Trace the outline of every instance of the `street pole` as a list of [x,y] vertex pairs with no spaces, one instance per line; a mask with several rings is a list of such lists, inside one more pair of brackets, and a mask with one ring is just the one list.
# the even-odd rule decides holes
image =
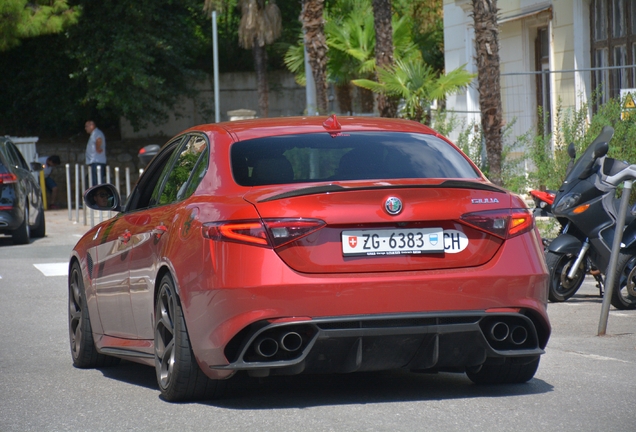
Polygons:
[[619,214],[617,218],[609,265],[606,274],[605,289],[603,298],[601,315],[599,323],[598,336],[602,336],[606,334],[610,304],[615,282],[615,278],[618,256],[620,252],[622,236],[624,228],[626,215],[633,182],[632,180],[624,181],[624,187],[621,198]]
[[214,92],[215,114],[215,122],[218,123],[220,122],[220,103],[219,96],[218,59],[217,20],[216,15],[216,11],[212,11],[212,25],[213,47],[213,56],[214,78]]
[[316,89],[311,66],[310,64],[306,47],[304,49],[305,77],[306,77],[306,110],[308,116],[313,116],[318,114],[317,105]]

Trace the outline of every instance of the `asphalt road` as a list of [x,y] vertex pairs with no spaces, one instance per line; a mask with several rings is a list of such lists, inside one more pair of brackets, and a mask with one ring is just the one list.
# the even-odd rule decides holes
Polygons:
[[225,399],[200,403],[171,404],[160,399],[153,368],[125,362],[116,367],[99,370],[81,370],[73,367],[69,350],[67,323],[66,263],[73,245],[88,227],[70,222],[66,210],[47,211],[47,236],[24,246],[13,246],[9,238],[0,238],[0,431],[162,431],[166,430],[255,431],[569,431],[636,431],[636,312],[611,309],[606,337],[596,337],[600,317],[601,299],[592,281],[587,281],[577,295],[566,303],[549,304],[553,333],[535,378],[525,385],[475,386],[462,374],[413,374],[400,371],[326,376],[273,377],[265,379],[232,379]]

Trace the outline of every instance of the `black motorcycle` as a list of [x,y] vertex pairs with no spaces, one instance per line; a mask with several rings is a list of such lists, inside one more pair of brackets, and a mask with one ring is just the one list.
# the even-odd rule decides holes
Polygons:
[[[562,233],[549,244],[546,253],[546,261],[550,276],[549,300],[556,302],[565,301],[578,291],[587,273],[594,275],[602,293],[604,276],[609,264],[620,200],[616,198],[616,188],[625,181],[636,179],[636,166],[607,157],[608,144],[614,133],[613,128],[606,126],[573,166],[557,193],[551,211],[564,225]],[[631,211],[626,218],[626,227],[622,234],[622,241],[611,302],[618,309],[636,309],[636,221]]]

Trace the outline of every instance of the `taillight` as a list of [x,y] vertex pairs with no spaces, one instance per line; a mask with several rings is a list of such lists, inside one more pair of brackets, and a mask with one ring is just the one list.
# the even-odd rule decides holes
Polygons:
[[532,230],[534,226],[534,219],[528,209],[503,209],[499,210],[494,210],[470,213],[462,215],[460,219],[464,222],[474,227],[487,232],[504,239],[516,236]]
[[253,245],[257,246],[277,248],[308,235],[323,227],[325,222],[313,219],[267,219],[263,220],[230,221],[207,223],[203,225],[202,230],[203,237],[218,241],[227,241]]
[[306,236],[320,229],[325,225],[325,221],[314,219],[265,219],[264,222],[270,235],[274,248],[279,247]]
[[212,240],[236,242],[268,247],[269,243],[266,232],[263,225],[259,219],[255,221],[246,221],[216,222],[203,224],[202,231],[203,236]]
[[16,175],[11,173],[0,173],[0,184],[6,184],[15,183],[19,180],[18,179]]

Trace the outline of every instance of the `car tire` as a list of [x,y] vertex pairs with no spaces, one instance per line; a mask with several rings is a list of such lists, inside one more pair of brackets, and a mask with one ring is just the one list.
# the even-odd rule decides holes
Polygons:
[[95,347],[87,304],[82,273],[79,265],[76,261],[71,268],[68,281],[69,293],[69,335],[71,352],[74,366],[80,368],[95,368],[113,366],[119,363],[120,359],[105,355],[99,353]]
[[43,208],[40,208],[35,228],[31,230],[31,236],[35,238],[41,238],[45,236],[46,234],[46,228],[44,210]]
[[636,308],[636,256],[621,253],[618,257],[614,282],[614,286],[612,291],[611,304],[616,308],[622,310],[632,310]]
[[505,358],[503,364],[483,365],[479,368],[466,370],[466,373],[469,379],[476,384],[484,385],[491,384],[519,384],[527,382],[534,377],[539,365],[540,357],[529,359],[529,360]]
[[577,258],[574,255],[560,254],[548,251],[546,254],[546,262],[549,272],[549,290],[548,297],[551,302],[564,302],[574,295],[579,289],[585,278],[585,271],[580,267],[573,280],[567,280],[567,274]]
[[30,243],[30,234],[29,219],[28,204],[26,204],[24,212],[24,218],[22,223],[17,229],[12,232],[12,237],[13,243],[21,245]]
[[221,396],[225,387],[225,380],[212,380],[203,373],[198,365],[192,350],[183,314],[171,275],[165,274],[161,280],[155,306],[155,336],[154,340],[155,354],[155,363],[157,380],[163,399],[174,402],[178,401],[211,399]]

